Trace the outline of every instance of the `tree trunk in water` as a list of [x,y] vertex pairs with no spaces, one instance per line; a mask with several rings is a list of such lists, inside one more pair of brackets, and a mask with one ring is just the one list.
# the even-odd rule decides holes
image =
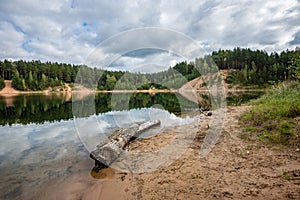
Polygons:
[[154,120],[156,121],[152,121],[146,122],[140,125],[135,125],[125,129],[119,129],[113,132],[113,134],[108,137],[110,141],[109,142],[105,144],[101,144],[97,145],[96,149],[90,153],[90,157],[96,161],[96,163],[100,163],[106,166],[108,166],[111,164],[118,158],[126,144],[138,137],[138,135],[147,130],[155,126],[159,126],[160,125],[160,121],[158,120]]

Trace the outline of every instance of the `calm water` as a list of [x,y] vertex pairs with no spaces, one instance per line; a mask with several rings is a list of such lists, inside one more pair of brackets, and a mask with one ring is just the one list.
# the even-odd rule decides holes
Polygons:
[[[160,94],[156,95],[144,94],[121,94],[112,96],[111,94],[98,94],[92,98],[93,102],[91,104],[91,98],[87,97],[80,98],[72,104],[72,96],[52,94],[54,95],[24,95],[7,98],[0,98],[0,175],[1,179],[0,188],[0,199],[22,199],[43,198],[47,196],[47,190],[50,194],[54,190],[56,194],[63,194],[64,187],[58,187],[72,177],[81,174],[81,178],[90,179],[89,181],[95,181],[89,174],[94,165],[93,161],[89,158],[89,150],[93,149],[100,141],[101,135],[110,133],[118,127],[125,127],[135,123],[141,123],[149,120],[160,119],[162,122],[162,127],[174,126],[191,122],[192,118],[180,118],[179,115],[189,109],[197,109],[198,105],[173,94]],[[143,136],[148,136],[157,132],[152,130],[145,133]],[[128,101],[127,105],[124,101]]]
[[[125,127],[135,123],[140,123],[150,120],[160,119],[163,127],[167,127],[190,123],[194,118],[188,116],[187,112],[199,109],[199,105],[189,101],[178,95],[166,93],[153,95],[147,94],[120,94],[116,95],[106,94],[98,94],[92,98],[86,97],[78,98],[72,105],[72,97],[60,94],[46,95],[24,95],[7,98],[0,97],[0,175],[1,179],[0,186],[0,199],[32,199],[37,198],[62,199],[67,184],[83,181],[90,182],[97,181],[90,176],[90,172],[93,167],[93,162],[89,157],[89,151],[95,147],[100,141],[100,135],[107,135],[118,127]],[[234,103],[258,96],[258,94],[247,95],[243,94],[226,98],[229,103]],[[145,133],[141,137],[157,134],[160,130],[153,130]],[[209,97],[203,94],[204,106],[208,105]],[[179,117],[183,115],[187,117]]]

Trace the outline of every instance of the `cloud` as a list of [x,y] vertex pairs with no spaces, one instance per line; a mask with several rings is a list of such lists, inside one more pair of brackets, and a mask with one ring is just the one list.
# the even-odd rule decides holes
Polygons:
[[293,40],[289,42],[289,44],[294,45],[300,45],[300,31],[293,35],[294,39]]
[[[1,4],[0,11],[0,59],[23,59],[27,60],[38,59],[45,61],[54,61],[78,64],[85,63],[90,53],[94,51],[98,44],[121,32],[138,28],[155,27],[173,30],[184,34],[198,42],[208,52],[221,48],[232,48],[237,46],[264,49],[268,51],[279,51],[287,48],[292,49],[299,45],[300,20],[300,10],[299,1],[295,0],[277,1],[273,0],[261,1],[246,1],[232,0],[228,1],[214,0],[206,0],[202,1],[188,0],[183,4],[175,0],[153,1],[88,1],[68,0],[64,1],[58,0],[47,1],[27,0],[11,0]],[[151,42],[166,47],[169,41],[176,41],[165,35],[150,35],[132,35],[133,46]],[[103,58],[126,49],[126,41],[118,41],[112,46],[108,46],[101,50]],[[175,48],[186,49],[180,44],[174,44]],[[162,58],[173,59],[161,54]],[[165,59],[164,63],[169,63]],[[160,59],[156,57],[152,59]]]
[[160,50],[154,49],[140,49],[126,54],[122,56],[113,62],[109,67],[110,68],[116,70],[125,70],[135,72],[149,73],[161,71],[166,70],[170,67],[175,65],[177,63],[184,61],[185,59],[181,57],[180,56],[167,51]]
[[15,28],[13,24],[6,22],[4,22],[0,24],[0,39],[1,37],[0,44],[0,53],[1,59],[3,59],[7,57],[12,58],[16,58],[20,57],[27,56],[27,54],[26,50],[21,46],[25,44],[24,38],[26,37],[22,31],[18,31],[17,28]]

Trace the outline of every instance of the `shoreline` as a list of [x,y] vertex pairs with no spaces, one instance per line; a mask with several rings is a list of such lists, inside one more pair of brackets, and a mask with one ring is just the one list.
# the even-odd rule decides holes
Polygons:
[[178,90],[174,89],[153,90],[149,89],[150,90],[92,90],[86,89],[84,90],[78,90],[64,91],[51,91],[47,90],[41,91],[21,91],[17,90],[12,92],[2,92],[2,90],[0,91],[0,95],[6,96],[13,95],[32,94],[45,94],[45,95],[49,94],[70,93],[152,93],[150,94],[157,93],[174,93],[179,92]]
[[179,91],[175,90],[116,90],[110,91],[112,90],[102,91],[89,91],[91,90],[85,91],[78,91],[74,90],[76,91],[27,91],[9,92],[1,92],[0,90],[0,96],[5,97],[9,97],[23,95],[27,95],[42,94],[46,95],[55,94],[76,94],[87,93],[94,94],[98,93],[109,94],[107,93],[116,94],[135,93],[147,93],[151,94],[162,93],[175,93]]
[[[63,192],[64,196],[73,199],[80,197],[83,199],[221,199],[229,198],[234,199],[287,199],[287,197],[294,199],[299,199],[299,182],[297,178],[292,179],[293,174],[297,175],[300,171],[299,158],[298,153],[289,147],[276,146],[258,141],[251,141],[243,139],[239,136],[243,133],[243,126],[237,122],[243,112],[249,109],[251,106],[241,105],[243,106],[231,106],[227,109],[225,122],[226,126],[223,127],[221,136],[212,151],[204,158],[200,158],[199,151],[203,142],[207,131],[207,127],[212,117],[206,117],[197,125],[186,125],[165,129],[164,133],[134,141],[128,147],[131,152],[151,152],[160,150],[177,136],[182,136],[181,140],[185,141],[186,130],[197,131],[196,137],[188,148],[178,159],[166,166],[151,172],[137,173],[127,173],[109,168],[105,168],[98,171],[91,170],[89,174],[85,173],[81,173],[79,168],[71,175],[67,177],[62,182],[58,179],[54,179],[50,186],[46,183],[40,192],[30,197],[40,199],[45,198],[44,194],[52,194],[55,188],[55,192]],[[52,186],[58,183],[60,184],[59,189]]]
[[[76,84],[74,89],[71,88],[68,83],[64,83],[64,86],[54,88],[50,88],[45,90],[39,91],[22,91],[14,89],[11,85],[11,80],[5,80],[5,86],[0,92],[0,96],[7,97],[28,94],[43,94],[47,95],[52,94],[69,93],[67,94],[80,93],[86,93],[84,94],[93,93],[109,93],[113,94],[132,93],[147,93],[151,94],[162,93],[188,93],[192,92],[201,93],[206,93],[212,91],[204,88],[200,86],[203,81],[201,77],[197,77],[199,78],[194,79],[177,89],[151,89],[153,88],[148,89],[144,89],[138,90],[139,89],[126,90],[91,90],[79,84]],[[247,87],[241,88],[236,86],[231,89],[228,84],[226,84],[224,80],[226,76],[222,74],[223,80],[223,85],[226,93],[247,92],[262,92],[267,90],[269,88],[252,88]]]
[[[178,93],[180,92],[179,89],[174,89],[150,90],[152,89],[146,90],[89,90],[87,89],[83,91],[82,90],[62,91],[51,91],[47,90],[39,91],[21,91],[17,90],[13,92],[2,92],[2,90],[0,91],[0,95],[9,95],[28,94],[48,94],[67,93],[83,93],[87,92],[92,93]],[[268,90],[266,89],[230,89],[225,92],[262,92]],[[208,92],[212,90],[200,89],[196,89],[194,90],[184,90],[191,92],[191,91],[198,92]]]
[[1,90],[0,91],[0,96],[8,97],[26,94],[44,94],[46,95],[51,94],[68,93],[66,94],[75,93],[148,93],[152,94],[159,93],[175,93],[180,91],[177,89],[151,89],[145,90],[147,89],[140,90],[136,89],[132,90],[91,90],[81,85],[75,86],[75,89],[73,89],[68,85],[70,84],[65,83],[64,87],[58,88],[55,89],[51,88],[45,90],[33,91],[22,91],[14,89],[11,85],[11,80],[5,80],[5,87]]

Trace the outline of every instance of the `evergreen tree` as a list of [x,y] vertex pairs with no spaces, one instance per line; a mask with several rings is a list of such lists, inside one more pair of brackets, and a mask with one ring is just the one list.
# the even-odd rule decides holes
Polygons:
[[13,87],[18,90],[23,90],[22,83],[22,79],[20,79],[19,73],[16,68],[14,68],[12,74],[12,87]]
[[3,78],[1,76],[0,79],[0,90],[1,90],[5,87],[5,83]]
[[48,86],[47,78],[43,73],[42,76],[41,80],[39,84],[39,89],[41,90],[45,90]]
[[106,79],[106,88],[109,90],[113,90],[117,81],[114,75],[110,76],[111,75],[107,74]]
[[290,70],[290,75],[292,79],[296,80],[300,80],[300,50],[298,50],[297,52],[296,50],[295,56],[294,54],[291,58],[290,64],[288,68],[289,72]]
[[28,76],[28,80],[27,83],[29,88],[33,88],[34,81],[33,78],[32,72],[30,71]]

